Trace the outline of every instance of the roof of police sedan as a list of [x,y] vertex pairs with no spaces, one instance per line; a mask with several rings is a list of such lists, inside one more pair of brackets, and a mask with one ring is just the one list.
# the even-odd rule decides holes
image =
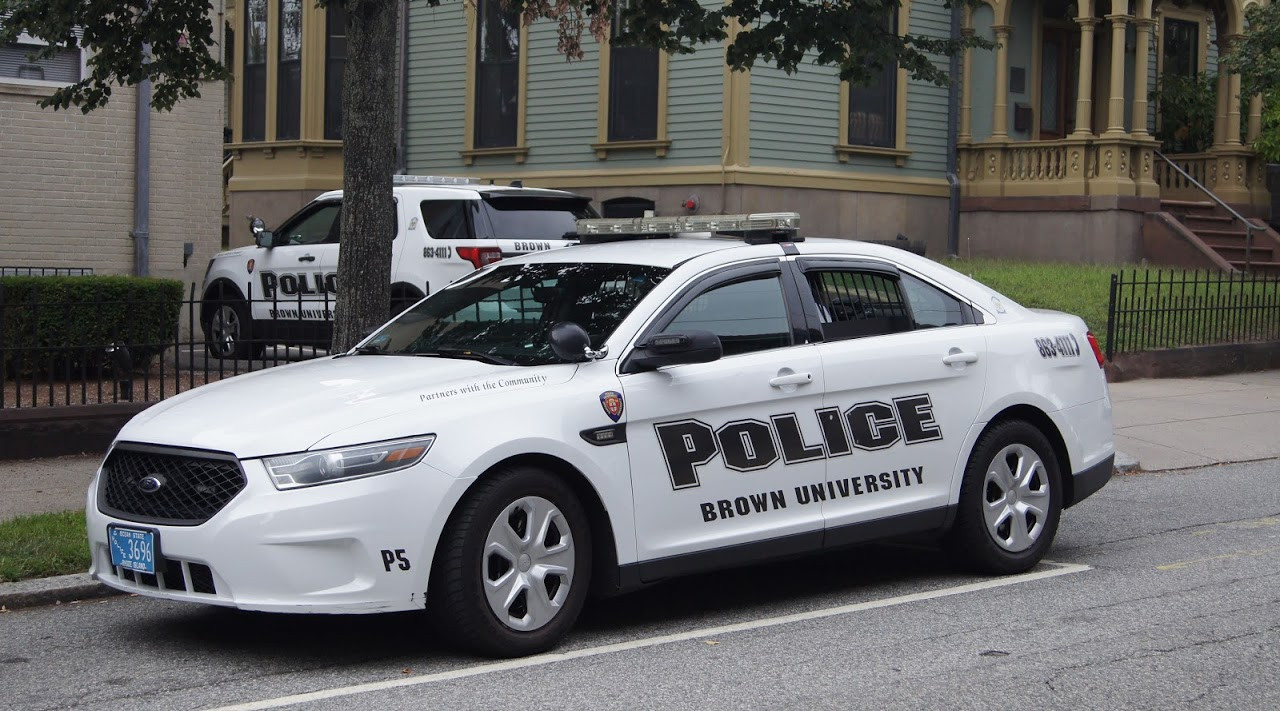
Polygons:
[[[697,257],[718,252],[726,261],[756,257],[779,256],[785,254],[779,243],[750,244],[740,239],[716,237],[687,237],[683,238],[640,238],[581,245],[530,254],[503,261],[623,263],[672,268]],[[860,241],[840,239],[809,239],[794,244],[801,253],[836,253],[844,255],[883,258],[901,262],[915,256],[898,249]]]

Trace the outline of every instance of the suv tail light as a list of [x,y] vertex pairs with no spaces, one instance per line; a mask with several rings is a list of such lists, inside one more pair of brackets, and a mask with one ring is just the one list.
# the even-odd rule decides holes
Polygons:
[[1095,356],[1099,367],[1103,367],[1105,363],[1104,355],[1096,337],[1091,331],[1087,331],[1086,336]]
[[502,253],[500,248],[494,247],[459,247],[454,251],[461,257],[472,263],[475,268],[478,269],[498,261],[502,260]]

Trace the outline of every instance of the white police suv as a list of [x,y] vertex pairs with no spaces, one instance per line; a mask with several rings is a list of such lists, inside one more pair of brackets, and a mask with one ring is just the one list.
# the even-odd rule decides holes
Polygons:
[[[479,180],[453,177],[400,175],[394,177],[396,235],[392,243],[391,315],[395,315],[433,291],[481,267],[510,256],[568,246],[578,219],[596,217],[588,198],[564,191],[508,186],[483,185]],[[209,353],[220,358],[258,358],[268,344],[329,344],[336,292],[342,191],[329,191],[318,196],[274,231],[266,231],[260,219],[252,222],[257,244],[217,254],[209,263],[201,290],[201,320]]]
[[[784,214],[582,221],[578,230],[606,241],[503,260],[463,278],[407,310],[347,354],[260,371],[199,388],[139,413],[120,433],[90,487],[87,514],[95,577],[114,587],[155,597],[277,612],[356,613],[426,608],[457,643],[493,655],[522,655],[548,648],[568,632],[590,592],[615,595],[665,578],[919,532],[934,532],[977,571],[1011,574],[1035,566],[1052,543],[1061,513],[1107,483],[1114,459],[1111,408],[1098,344],[1077,316],[1027,309],[936,262],[893,248],[846,240],[801,240],[790,231],[797,219]],[[662,233],[683,230],[744,230],[746,239],[677,239],[607,242],[620,232]]]

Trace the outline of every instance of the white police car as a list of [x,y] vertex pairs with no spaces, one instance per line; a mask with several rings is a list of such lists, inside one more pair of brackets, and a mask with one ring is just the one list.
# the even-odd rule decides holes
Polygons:
[[[393,179],[396,233],[392,243],[391,274],[391,315],[395,315],[433,291],[479,268],[506,257],[570,246],[576,220],[597,216],[586,197],[562,191],[512,186],[482,185],[478,179],[434,176],[396,175]],[[329,191],[318,196],[273,231],[265,230],[261,220],[252,220],[257,244],[220,253],[210,260],[201,289],[201,321],[209,353],[219,358],[257,358],[271,344],[304,345],[329,344],[336,294],[342,191]]]
[[[458,281],[408,310],[348,354],[260,371],[199,388],[144,410],[121,431],[90,488],[87,513],[95,576],[113,587],[156,597],[279,612],[357,613],[426,608],[456,642],[487,654],[521,655],[549,648],[569,630],[590,591],[611,595],[674,576],[918,532],[938,532],[955,553],[982,572],[1013,573],[1035,566],[1051,545],[1061,514],[1108,482],[1114,459],[1110,402],[1097,343],[1077,316],[1029,310],[936,262],[894,248],[842,240],[793,240],[679,239],[592,244],[504,260]],[[796,218],[778,215],[583,222],[580,231],[603,232],[791,227]]]

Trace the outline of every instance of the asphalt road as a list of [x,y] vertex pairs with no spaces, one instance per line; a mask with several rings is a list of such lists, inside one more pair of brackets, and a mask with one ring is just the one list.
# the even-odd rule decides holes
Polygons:
[[1114,479],[1102,492],[1066,513],[1050,560],[1028,575],[1005,578],[974,577],[954,570],[940,552],[916,545],[882,546],[796,562],[685,579],[616,600],[592,603],[568,642],[551,655],[501,662],[458,656],[436,642],[417,614],[368,617],[270,616],[128,598],[0,613],[0,705],[8,709],[172,709],[231,708],[370,709],[821,709],[825,708],[1280,709],[1280,460]]

